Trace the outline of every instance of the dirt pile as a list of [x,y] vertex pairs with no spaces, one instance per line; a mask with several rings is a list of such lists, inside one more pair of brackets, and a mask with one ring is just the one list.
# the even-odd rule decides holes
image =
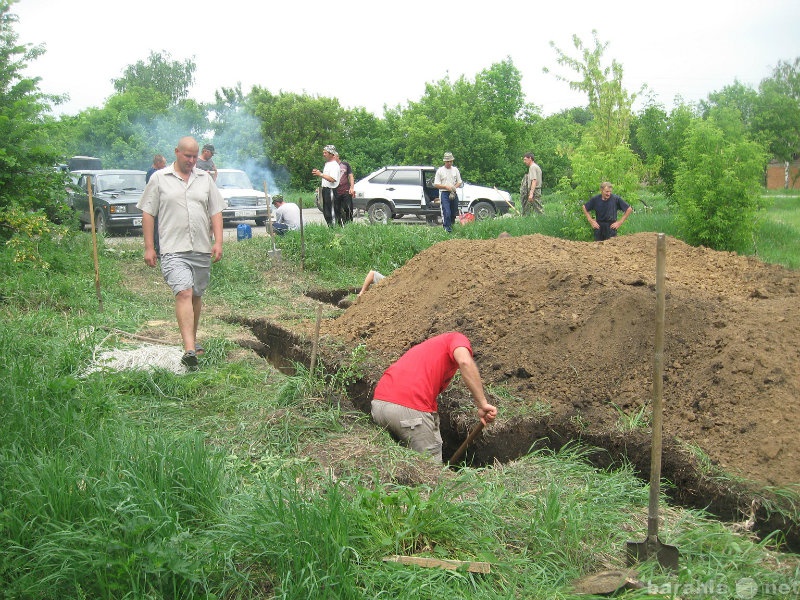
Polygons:
[[[602,243],[571,242],[537,235],[486,241],[453,240],[435,245],[404,265],[336,319],[324,322],[322,332],[352,345],[363,343],[387,365],[412,345],[448,330],[458,330],[470,337],[484,381],[507,387],[524,404],[513,410],[532,413],[545,407],[591,432],[618,430],[621,414],[648,416],[652,390],[655,299],[655,233],[624,236]],[[764,484],[782,485],[800,482],[800,325],[800,273],[733,254],[692,247],[671,238],[667,241],[664,405],[664,434],[700,447],[721,468]]]

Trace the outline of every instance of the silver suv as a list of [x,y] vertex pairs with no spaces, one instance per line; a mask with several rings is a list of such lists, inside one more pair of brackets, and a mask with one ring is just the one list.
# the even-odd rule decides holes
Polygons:
[[[391,219],[413,214],[425,219],[430,223],[436,223],[440,214],[439,190],[432,186],[437,168],[430,166],[386,166],[359,180],[355,185],[354,208],[366,211],[370,221],[374,223],[388,223]],[[511,205],[511,197],[508,192],[465,182],[464,186],[458,190],[459,207],[462,212],[472,212],[479,221],[507,213]]]

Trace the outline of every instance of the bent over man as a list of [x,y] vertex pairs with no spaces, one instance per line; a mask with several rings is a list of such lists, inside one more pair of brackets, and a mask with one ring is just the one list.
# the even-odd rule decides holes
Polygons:
[[449,385],[456,371],[460,370],[461,375],[471,394],[480,419],[485,425],[495,420],[497,413],[496,407],[488,403],[477,366],[472,357],[472,350],[469,338],[458,332],[447,332],[433,337],[411,348],[386,370],[376,386],[371,407],[372,418],[377,424],[386,428],[401,442],[417,452],[428,454],[442,462],[442,438],[440,433],[437,398]]

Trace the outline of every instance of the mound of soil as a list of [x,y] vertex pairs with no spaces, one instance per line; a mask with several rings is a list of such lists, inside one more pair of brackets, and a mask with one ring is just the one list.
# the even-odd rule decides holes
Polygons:
[[[518,401],[499,403],[500,416],[545,410],[573,423],[586,434],[619,431],[621,415],[649,417],[652,388],[655,321],[655,274],[656,234],[648,233],[619,237],[602,243],[572,242],[538,235],[492,240],[452,240],[435,245],[406,263],[335,319],[324,321],[321,332],[352,346],[363,343],[384,368],[411,346],[442,332],[458,329],[470,338],[482,376],[487,383],[505,387]],[[693,247],[668,238],[666,272],[665,374],[663,386],[665,453],[675,440],[697,446],[723,470],[766,485],[784,485],[800,482],[800,325],[800,273],[734,254]]]

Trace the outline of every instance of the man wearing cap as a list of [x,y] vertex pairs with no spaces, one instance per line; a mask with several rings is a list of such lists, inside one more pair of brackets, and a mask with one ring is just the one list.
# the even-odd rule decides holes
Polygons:
[[456,190],[463,185],[459,170],[453,165],[454,157],[451,152],[445,152],[443,159],[444,165],[437,170],[434,179],[434,187],[440,190],[440,199],[443,222],[443,227],[447,232],[451,232],[453,223],[458,210],[458,198]]
[[289,230],[299,230],[300,226],[300,210],[297,204],[285,202],[282,195],[278,194],[272,197],[272,203],[275,208],[274,215],[275,219],[272,226],[275,233],[282,235]]
[[340,167],[336,159],[337,152],[335,146],[331,145],[326,145],[323,150],[323,158],[326,160],[323,172],[316,168],[312,169],[312,175],[321,178],[321,189],[323,209],[323,215],[328,226],[332,227],[336,222],[336,217],[334,213],[334,198],[335,190],[338,186],[340,179]]
[[201,155],[196,164],[197,167],[210,173],[215,182],[217,178],[217,169],[212,158],[215,153],[215,147],[211,144],[207,144],[203,146]]

